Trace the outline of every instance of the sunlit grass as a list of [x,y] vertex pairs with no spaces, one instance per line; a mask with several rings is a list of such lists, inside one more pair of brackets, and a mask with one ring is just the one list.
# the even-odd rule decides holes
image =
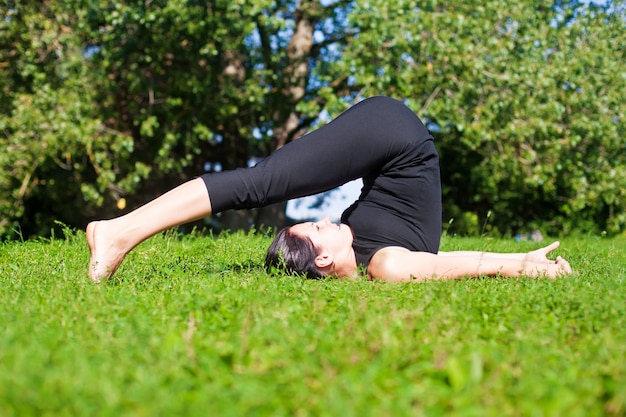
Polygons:
[[[519,279],[476,279],[418,284],[393,284],[365,281],[309,281],[294,277],[269,277],[261,266],[269,238],[258,235],[237,234],[215,238],[157,236],[136,248],[110,283],[94,285],[85,277],[88,254],[82,231],[61,239],[7,243],[0,245],[0,416],[146,415],[225,416],[257,415],[346,416],[458,415],[477,416],[570,415],[574,416],[625,415],[626,409],[626,241],[591,237],[564,240],[558,253],[570,260],[577,273],[570,278],[555,280]],[[526,251],[539,246],[533,243],[485,238],[471,239],[444,237],[442,250]]]

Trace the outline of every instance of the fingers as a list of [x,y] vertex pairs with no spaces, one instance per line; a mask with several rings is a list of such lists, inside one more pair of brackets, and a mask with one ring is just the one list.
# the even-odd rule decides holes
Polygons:
[[544,253],[548,253],[556,249],[560,246],[560,242],[559,241],[555,241],[549,245],[543,248],[543,250],[546,252]]
[[568,261],[563,258],[559,255],[556,259],[555,263],[559,266],[561,274],[564,275],[568,274],[566,275],[572,274],[572,269]]

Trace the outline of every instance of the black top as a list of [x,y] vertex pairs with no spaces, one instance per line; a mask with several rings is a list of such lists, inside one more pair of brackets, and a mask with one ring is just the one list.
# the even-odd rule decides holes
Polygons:
[[389,246],[398,246],[411,250],[438,253],[441,229],[441,203],[438,158],[431,138],[425,141],[408,141],[397,154],[381,167],[380,171],[364,177],[364,185],[359,199],[343,213],[341,221],[352,228],[354,236],[353,248],[356,254],[357,263],[367,267],[373,254],[379,249]]

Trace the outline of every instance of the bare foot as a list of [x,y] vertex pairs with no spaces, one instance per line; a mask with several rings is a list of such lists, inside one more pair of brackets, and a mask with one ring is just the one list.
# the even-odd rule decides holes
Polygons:
[[96,221],[88,224],[86,231],[87,242],[91,253],[89,267],[89,276],[92,281],[97,282],[101,282],[110,278],[119,267],[128,251],[122,249],[115,243],[115,235],[111,236],[106,235],[111,233],[106,221]]

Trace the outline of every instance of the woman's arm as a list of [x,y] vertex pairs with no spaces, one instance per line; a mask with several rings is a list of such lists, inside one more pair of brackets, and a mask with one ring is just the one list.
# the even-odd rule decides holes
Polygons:
[[554,278],[558,276],[571,274],[572,270],[568,262],[559,256],[554,260],[547,259],[547,254],[559,247],[559,242],[555,242],[546,247],[526,253],[499,253],[471,251],[430,253],[410,251],[399,247],[387,247],[380,250],[374,255],[368,268],[369,277],[393,282],[412,281],[422,281],[434,279],[453,279],[470,276],[503,276],[508,277],[531,276]]

